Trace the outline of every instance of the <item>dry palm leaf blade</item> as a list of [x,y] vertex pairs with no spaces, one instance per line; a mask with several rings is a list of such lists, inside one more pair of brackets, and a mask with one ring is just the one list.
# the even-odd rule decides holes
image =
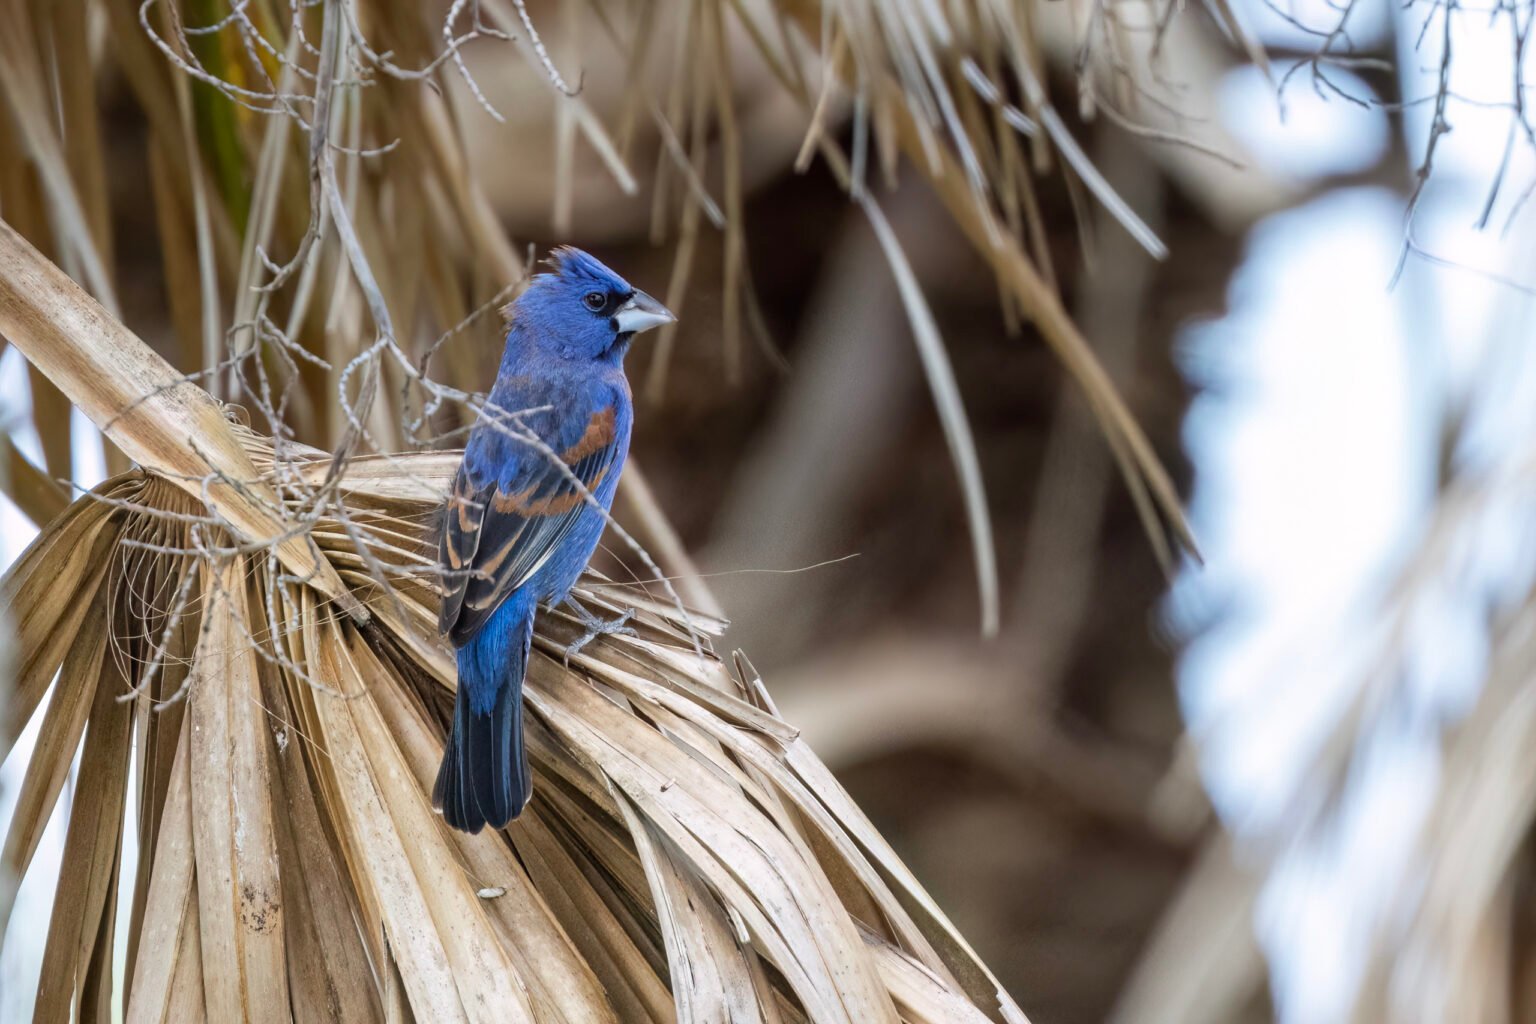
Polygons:
[[[37,1020],[112,1004],[111,927],[116,906],[132,907],[126,1020],[177,1020],[191,1006],[212,1019],[382,1019],[398,999],[420,1020],[954,1021],[1021,1020],[1022,1015],[791,727],[765,706],[753,680],[738,680],[707,646],[717,621],[656,602],[637,611],[640,636],[604,638],[566,663],[560,654],[577,628],[557,615],[544,616],[528,677],[530,741],[539,784],[526,815],[501,832],[467,836],[446,829],[427,800],[452,705],[453,653],[435,633],[431,524],[454,460],[440,452],[359,460],[338,489],[338,513],[313,523],[316,546],[373,614],[361,625],[287,572],[276,557],[236,546],[184,489],[141,470],[110,480],[53,520],[3,583],[13,616],[30,639],[68,635],[70,644],[28,644],[27,679],[57,677],[6,847],[7,867],[24,874],[82,735],[86,752],[66,846],[66,868],[87,884],[63,889],[50,926]],[[144,866],[121,899],[117,865],[132,799]],[[270,447],[242,433],[255,465],[273,465]],[[385,565],[387,587],[366,576]]]
[[[22,650],[3,751],[35,712],[42,716],[0,868],[24,877],[77,749],[83,749],[64,850],[65,878],[50,919],[34,1019],[211,1020],[633,1021],[1022,1022],[1023,1014],[772,701],[742,656],[730,671],[708,644],[720,622],[664,600],[637,600],[637,637],[607,637],[566,661],[574,625],[557,613],[542,617],[525,689],[537,795],[507,829],[466,836],[446,828],[428,798],[454,696],[455,657],[438,633],[434,522],[458,456],[443,451],[353,458],[339,469],[323,453],[246,431],[9,228],[0,222],[0,332],[140,465],[69,504],[0,581],[0,607]],[[122,991],[115,990],[117,915],[128,915]],[[133,878],[121,866],[130,828],[140,856]],[[589,575],[585,595],[612,592]]]

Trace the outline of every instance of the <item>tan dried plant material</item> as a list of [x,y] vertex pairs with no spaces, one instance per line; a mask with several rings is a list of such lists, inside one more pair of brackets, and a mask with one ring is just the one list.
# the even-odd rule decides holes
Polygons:
[[[57,1021],[122,1005],[127,1021],[383,1020],[403,1011],[422,1021],[1022,1021],[1022,1014],[791,726],[769,709],[755,676],[737,677],[708,646],[718,618],[641,601],[638,638],[607,638],[565,664],[560,655],[574,624],[546,616],[527,680],[537,795],[523,818],[501,833],[464,836],[444,827],[426,796],[452,702],[453,655],[436,635],[431,522],[454,463],[446,452],[355,459],[339,479],[334,505],[297,534],[273,477],[280,465],[269,441],[224,419],[208,395],[182,379],[13,232],[0,226],[0,329],[141,463],[68,506],[0,584],[25,652],[7,745],[58,673],[5,850],[6,865],[23,874],[83,733],[85,752],[64,855],[68,876],[50,924],[36,1019]],[[131,908],[128,991],[113,992],[112,924],[119,905]],[[141,869],[118,898],[127,801],[137,806]],[[290,453],[303,475],[326,476],[326,453]],[[339,584],[359,606],[350,615],[331,593]],[[148,390],[149,399],[129,400],[126,381]]]

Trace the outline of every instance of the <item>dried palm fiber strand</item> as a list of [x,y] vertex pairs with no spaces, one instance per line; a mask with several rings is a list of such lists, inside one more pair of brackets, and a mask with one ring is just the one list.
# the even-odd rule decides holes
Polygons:
[[[793,728],[781,720],[743,658],[730,670],[706,645],[723,623],[658,601],[639,600],[638,638],[611,638],[562,663],[576,624],[557,614],[545,616],[528,676],[529,735],[540,786],[530,810],[509,830],[467,837],[444,828],[425,795],[440,752],[454,676],[451,652],[436,638],[430,524],[455,462],[451,452],[354,458],[319,513],[302,499],[332,468],[324,453],[270,442],[238,426],[15,233],[0,223],[0,331],[142,467],[107,481],[50,522],[0,585],[0,597],[23,651],[4,750],[53,685],[4,853],[6,869],[23,876],[83,736],[78,795],[70,811],[62,886],[49,928],[35,1019],[110,1018],[120,1000],[128,1021],[236,1020],[823,1021],[1024,1021],[1024,1016]],[[113,990],[116,914],[130,914],[124,993]],[[122,877],[123,834],[133,821],[141,857],[135,878]]]

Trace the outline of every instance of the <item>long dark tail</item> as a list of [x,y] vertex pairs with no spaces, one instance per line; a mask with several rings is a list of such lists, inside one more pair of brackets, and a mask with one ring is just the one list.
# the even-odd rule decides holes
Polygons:
[[474,640],[459,652],[459,682],[453,726],[433,790],[433,804],[440,809],[447,824],[463,832],[478,833],[486,824],[498,829],[517,817],[531,796],[532,779],[523,740],[522,688],[531,638],[533,617],[530,613],[519,620],[500,643],[482,644]]

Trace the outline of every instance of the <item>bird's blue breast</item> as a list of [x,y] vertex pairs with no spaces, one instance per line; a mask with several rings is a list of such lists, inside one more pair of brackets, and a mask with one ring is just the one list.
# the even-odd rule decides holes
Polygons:
[[[523,413],[509,432],[484,423],[472,433],[463,462],[478,488],[494,483],[505,494],[526,493],[530,487],[550,487],[547,471],[552,458],[580,448],[595,418],[612,412],[612,464],[590,491],[603,512],[610,510],[627,453],[633,426],[633,408],[630,390],[621,369],[592,364],[547,367],[532,358],[510,368],[520,372],[501,375],[488,398],[500,410]],[[603,514],[583,500],[576,521],[542,565],[522,587],[539,603],[556,603],[564,598],[585,568],[607,524]],[[543,449],[511,435],[524,428],[541,441]],[[541,492],[534,490],[529,499],[538,500]]]

